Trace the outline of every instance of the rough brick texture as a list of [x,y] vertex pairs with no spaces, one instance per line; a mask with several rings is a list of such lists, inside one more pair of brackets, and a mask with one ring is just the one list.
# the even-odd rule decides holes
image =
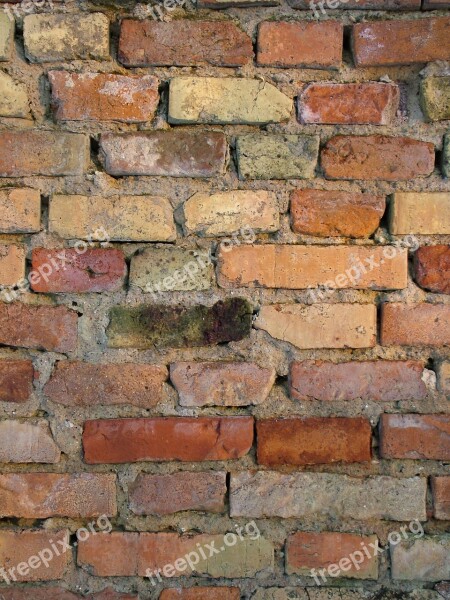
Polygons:
[[240,596],[240,592],[239,588],[231,587],[216,587],[197,587],[189,589],[175,588],[163,590],[160,596],[160,600],[239,600]]
[[29,398],[32,392],[33,387],[34,371],[32,362],[28,360],[0,360],[0,401],[13,402],[26,402]]
[[60,459],[60,451],[53,438],[48,425],[46,421],[21,422],[12,420],[4,420],[0,422],[0,462],[5,463],[57,463]]
[[41,199],[38,191],[30,189],[6,189],[0,191],[0,229],[1,233],[31,233],[40,231],[40,221]]
[[445,192],[417,193],[411,192],[401,193],[394,193],[391,203],[390,220],[390,232],[396,235],[411,234],[450,234],[450,192]]
[[450,294],[450,245],[437,245],[419,248],[415,254],[414,259],[415,280],[418,285],[423,288],[432,292]]
[[405,305],[397,303],[389,303],[382,306],[381,335],[381,345],[420,346],[441,346],[450,344],[450,306],[442,304],[427,304]]
[[380,453],[383,458],[411,458],[445,460],[450,460],[450,416],[443,415],[383,414],[380,420]]
[[431,477],[433,497],[434,515],[436,519],[449,520],[450,518],[450,477]]
[[0,244],[0,285],[9,286],[14,286],[24,278],[25,272],[25,247],[11,244]]
[[428,536],[413,540],[400,543],[396,545],[391,544],[392,564],[392,575],[393,579],[407,580],[438,581],[448,578],[450,571],[450,535],[443,535],[441,536]]

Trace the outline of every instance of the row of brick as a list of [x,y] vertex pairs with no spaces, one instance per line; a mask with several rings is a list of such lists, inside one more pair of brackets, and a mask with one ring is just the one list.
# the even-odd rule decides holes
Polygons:
[[[377,344],[377,308],[375,304],[328,303],[267,305],[262,307],[254,321],[251,305],[245,299],[233,297],[210,306],[200,305],[190,306],[153,304],[133,306],[116,306],[111,309],[109,325],[106,332],[109,348],[174,348],[208,346],[244,339],[250,335],[253,327],[267,332],[271,337],[304,349],[321,348],[371,348]],[[78,314],[63,306],[31,305],[15,302],[0,304],[0,345],[66,353],[75,351],[78,343]],[[437,347],[450,345],[450,305],[426,303],[418,304],[383,303],[382,307],[380,343],[384,346],[424,346]]]
[[[358,361],[336,363],[325,361],[304,360],[293,362],[290,367],[289,380],[289,394],[294,400],[303,401],[317,400],[327,402],[362,399],[378,402],[395,402],[405,400],[424,400],[428,394],[424,381],[424,364],[419,361],[408,360]],[[169,376],[165,365],[127,363],[113,364],[98,364],[76,361],[58,361],[48,381],[43,388],[44,395],[51,401],[67,406],[128,405],[146,408],[154,407],[163,400],[163,385]],[[178,362],[170,364],[170,380],[178,393],[180,406],[189,407],[222,406],[242,406],[259,405],[267,401],[276,377],[275,369],[261,367],[254,363],[244,362],[200,362]],[[29,400],[33,390],[33,381],[39,376],[30,359],[0,359],[0,401],[21,403]],[[450,393],[450,363],[444,361],[436,365],[439,392]]]
[[[121,22],[118,55],[119,61],[127,67],[172,66],[190,66],[209,65],[231,67],[240,67],[254,60],[252,39],[232,22],[214,21],[175,20],[170,22],[125,20]],[[353,56],[356,66],[365,67],[423,63],[449,59],[448,35],[450,24],[450,17],[429,18],[358,23],[352,26]],[[29,61],[41,63],[83,59],[110,60],[110,22],[106,15],[99,13],[73,15],[63,14],[33,14],[24,17],[24,33],[25,55]],[[258,25],[256,62],[258,66],[338,69],[342,64],[344,25],[336,21],[311,22],[303,21],[294,22],[266,21]],[[9,60],[12,51],[13,23],[4,12],[1,16],[6,35],[0,47],[0,60]]]

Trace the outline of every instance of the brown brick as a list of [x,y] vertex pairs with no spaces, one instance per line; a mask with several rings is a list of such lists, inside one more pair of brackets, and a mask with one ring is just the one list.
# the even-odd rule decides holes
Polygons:
[[167,369],[163,366],[147,364],[122,363],[118,364],[94,364],[85,362],[69,361],[57,361],[55,369],[50,379],[44,388],[45,395],[54,402],[68,406],[77,406],[88,407],[98,405],[108,405],[125,404],[147,408],[154,407],[162,398],[162,389],[163,383],[167,378]]
[[275,381],[276,373],[274,368],[263,368],[254,363],[208,362],[179,362],[170,365],[170,378],[179,395],[179,403],[183,406],[238,406],[257,405],[263,403],[267,398]]
[[18,303],[9,304],[0,302],[0,344],[18,347],[33,348],[64,353],[74,351],[77,344],[77,313],[62,306],[37,306]]
[[343,84],[333,83],[313,83],[308,85],[298,97],[298,111],[300,123],[337,124],[369,124],[382,125],[391,123],[397,112],[400,97],[399,88],[395,85],[377,82]]
[[414,267],[416,283],[421,287],[432,292],[439,293],[450,294],[450,245],[437,245],[435,246],[428,246],[419,248],[414,255]]
[[30,189],[22,188],[24,189],[6,189],[0,190],[0,232],[5,233],[31,233],[40,231],[40,216],[41,204],[39,191]]
[[406,305],[398,303],[384,303],[382,307],[381,330],[381,344],[387,346],[391,345],[408,346],[441,346],[450,344],[450,306],[441,304],[420,304]]
[[84,428],[83,441],[85,460],[88,464],[175,460],[195,462],[232,459],[241,457],[248,453],[253,441],[253,417],[163,417],[161,418],[140,418],[100,420],[87,421]]
[[[312,532],[296,532],[288,537],[286,544],[286,574],[311,575],[311,570],[322,569],[328,570],[331,565],[338,565],[339,571],[337,576],[360,579],[378,579],[378,557],[371,545],[378,544],[377,536],[363,536],[349,533],[327,532],[316,533]],[[355,562],[362,550],[362,546],[366,546],[370,553],[370,558],[363,554],[363,561],[358,564],[352,563],[349,557],[355,555]],[[330,577],[334,573],[330,570]]]
[[39,421],[35,423],[14,421],[15,420],[4,420],[0,422],[0,462],[9,463],[55,463],[59,462],[61,453],[54,441],[48,425],[47,421]]
[[175,177],[193,177],[206,178],[223,174],[228,150],[225,136],[219,132],[215,132],[191,130],[171,130],[167,131],[156,131],[148,133],[112,134],[101,135],[100,152],[107,173],[114,176],[137,175],[170,176]]
[[405,400],[420,400],[426,397],[427,390],[422,377],[424,364],[417,361],[355,361],[337,364],[325,361],[306,360],[292,363],[290,373],[290,396],[296,400],[342,401],[360,399],[378,402],[382,401],[391,402]]
[[11,244],[0,244],[0,285],[9,286],[14,286],[24,278],[25,272],[25,262],[26,254],[25,247]]
[[159,600],[240,600],[241,596],[239,588],[233,587],[195,587],[186,589],[178,588],[165,589],[161,592]]
[[199,21],[182,19],[169,22],[124,20],[121,26],[119,46],[119,60],[126,66],[199,66],[203,65],[226,66],[241,66],[249,62],[253,57],[253,49],[250,37],[238,28],[234,23],[225,21]]
[[371,461],[371,429],[370,422],[363,418],[314,418],[307,418],[265,419],[257,421],[257,447],[258,463],[267,466],[322,464],[338,462],[350,463]]
[[309,22],[286,22],[268,21],[260,24],[258,31],[258,42],[257,63],[261,65],[281,67],[300,67],[337,69],[341,65],[343,45],[343,25],[336,21],[328,21],[319,23]]
[[435,160],[434,144],[404,137],[393,137],[377,135],[367,136],[347,136],[343,135],[330,138],[321,154],[321,164],[327,179],[374,180],[400,181],[420,177],[428,176],[433,172]]
[[37,175],[52,176],[75,175],[82,175],[87,169],[90,160],[89,141],[88,137],[82,134],[62,132],[33,130],[0,131],[0,177],[17,177]]
[[389,414],[382,414],[380,422],[380,454],[382,458],[389,458],[450,460],[450,415]]
[[291,191],[290,206],[293,232],[320,237],[338,237],[342,236],[353,238],[368,237],[373,234],[378,227],[385,210],[385,197],[366,194],[324,190],[305,189]]
[[52,293],[72,293],[117,291],[123,287],[127,270],[124,254],[120,249],[88,248],[82,245],[74,249],[60,249],[52,250],[44,248],[35,248],[32,252],[32,270],[29,276],[32,288],[35,292]]
[[434,514],[434,518],[441,520],[450,520],[450,476],[435,476],[431,478],[433,498]]
[[0,401],[13,402],[21,403],[28,400],[33,390],[34,371],[32,362],[29,360],[0,360]]
[[431,62],[437,60],[450,60],[450,48],[448,41],[450,34],[450,17],[433,18],[410,20],[398,20],[358,23],[353,26],[353,53],[356,66],[377,66],[410,64]]
[[112,74],[94,73],[84,73],[80,74],[61,71],[50,71],[48,75],[52,88],[52,101],[55,108],[55,115],[58,120],[65,121],[115,121],[128,123],[149,121],[153,119],[159,102],[158,85],[158,79],[150,75],[138,76],[128,76]]
[[444,393],[448,393],[450,396],[450,361],[445,361],[438,364],[437,368],[438,382],[438,390]]
[[224,502],[227,489],[225,472],[179,472],[174,474],[152,475],[140,473],[134,483],[129,486],[129,503],[131,511],[139,515],[153,515],[160,516],[172,514],[183,511],[203,511],[217,513],[224,512],[225,506]]
[[78,518],[105,516],[113,516],[117,513],[116,496],[116,476],[112,474],[79,473],[75,474],[30,473],[0,474],[0,517],[15,517],[31,519],[44,519],[56,516]]
[[[24,582],[29,581],[47,581],[63,579],[67,568],[71,562],[71,551],[65,547],[69,542],[69,530],[49,531],[14,531],[3,529],[0,533],[0,563],[7,573],[9,569],[13,569],[14,578],[10,576],[10,581]],[[52,549],[52,541],[60,551],[59,557]],[[28,563],[31,559],[34,566],[31,568]],[[51,552],[52,558],[48,560]],[[44,550],[45,554],[40,555]]]
[[407,251],[389,247],[381,247],[330,246],[326,247],[310,246],[265,244],[259,245],[236,246],[220,250],[218,262],[218,282],[221,287],[263,287],[272,288],[303,289],[325,285],[330,288],[379,289],[401,289],[407,287]]

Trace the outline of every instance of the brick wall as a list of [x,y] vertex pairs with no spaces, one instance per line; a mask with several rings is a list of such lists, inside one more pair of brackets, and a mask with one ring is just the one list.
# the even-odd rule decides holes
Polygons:
[[203,0],[145,5],[130,0],[0,1],[0,596],[4,600],[397,600],[448,600],[450,596],[450,299],[450,6],[447,0],[334,0],[311,5],[305,0]]

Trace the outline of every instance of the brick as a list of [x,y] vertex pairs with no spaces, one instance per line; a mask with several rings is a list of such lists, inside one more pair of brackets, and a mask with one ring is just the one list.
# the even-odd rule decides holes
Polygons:
[[446,520],[450,520],[450,476],[435,476],[431,478],[431,482],[433,498],[434,514],[435,519]]
[[450,415],[388,414],[382,414],[380,421],[380,457],[390,459],[395,458],[414,459],[421,460],[425,459],[442,460],[450,460]]
[[63,405],[89,407],[99,405],[128,405],[149,408],[156,406],[162,399],[162,391],[163,383],[167,378],[167,369],[163,366],[148,364],[123,363],[115,364],[96,364],[74,361],[58,361],[51,377],[44,388],[44,394],[52,401]]
[[253,49],[250,37],[237,27],[234,23],[225,21],[196,21],[183,19],[169,22],[123,20],[121,27],[119,46],[119,61],[126,66],[198,66],[205,65],[237,67],[247,64],[253,57]]
[[240,589],[236,587],[197,587],[185,589],[179,588],[163,589],[158,600],[240,600]]
[[26,88],[22,83],[16,81],[6,73],[0,72],[0,116],[4,117],[25,118],[30,118],[30,112],[28,96]]
[[9,286],[14,286],[24,278],[25,272],[25,265],[26,251],[25,247],[11,244],[0,244],[0,285]]
[[237,246],[220,250],[218,258],[218,282],[221,287],[263,287],[272,288],[303,289],[325,285],[330,288],[379,289],[404,289],[407,285],[407,251],[391,247],[319,246],[279,245],[266,244],[260,245]]
[[0,177],[25,177],[34,175],[53,176],[71,176],[81,175],[87,170],[90,158],[89,141],[88,137],[82,134],[62,132],[34,130],[10,131],[0,131]]
[[450,133],[448,133],[444,136],[443,143],[441,166],[443,176],[450,179]]
[[357,67],[396,65],[424,63],[440,60],[450,60],[450,48],[448,44],[448,39],[450,31],[450,17],[444,17],[411,20],[396,20],[360,23],[353,25],[353,56]]
[[12,188],[0,190],[0,233],[31,233],[40,231],[40,214],[41,206],[40,193],[36,190],[21,188],[15,189]]
[[385,346],[395,345],[402,346],[441,346],[450,344],[450,306],[441,304],[421,304],[405,305],[398,303],[384,303],[382,307],[381,330],[381,344]]
[[[327,532],[316,533],[312,532],[297,532],[288,536],[286,543],[286,574],[311,575],[311,569],[326,569],[333,564],[339,565],[340,570],[339,577],[362,579],[378,579],[378,556],[371,551],[370,559],[365,556],[364,562],[356,567],[348,557],[356,552],[360,552],[363,545],[370,549],[379,542],[375,535],[363,536],[349,533]],[[344,566],[343,570],[340,565]]]
[[404,137],[392,137],[379,135],[365,136],[347,136],[343,135],[333,137],[328,141],[321,154],[321,163],[326,179],[375,180],[399,181],[428,176],[434,171],[435,156],[434,144]]
[[324,69],[338,69],[341,65],[343,46],[343,25],[336,21],[328,21],[319,23],[309,22],[295,22],[267,21],[259,24],[257,43],[257,63],[261,66],[290,67],[300,67]]
[[[45,531],[15,531],[4,529],[0,531],[0,563],[10,576],[9,569],[13,569],[9,581],[25,582],[30,581],[49,581],[63,579],[71,561],[71,552],[66,547],[70,539],[68,530]],[[52,552],[52,559],[45,564],[38,553],[47,550]],[[60,551],[59,557],[52,549],[52,541]],[[33,557],[34,568],[29,567],[28,561]]]
[[0,302],[0,344],[11,346],[37,349],[64,353],[74,351],[77,344],[77,313],[62,306],[43,306],[27,305],[20,303],[9,304]]
[[5,12],[0,12],[0,62],[6,61],[10,60],[12,53],[13,48],[14,30],[14,20],[9,17]]
[[214,271],[212,263],[209,257],[205,258],[205,252],[180,248],[164,248],[147,248],[133,256],[131,261],[129,282],[131,286],[136,286],[147,292],[153,293],[155,298],[157,293],[177,291],[205,290],[210,289]]
[[362,418],[313,418],[262,419],[257,421],[257,448],[258,464],[269,466],[323,464],[338,462],[348,463],[359,462],[369,462],[371,458],[371,426],[369,420]]
[[263,190],[234,190],[225,192],[219,192],[212,194],[197,192],[183,204],[184,221],[183,228],[186,235],[196,234],[207,237],[224,236],[240,231],[243,227],[248,226],[255,232],[277,232],[280,227],[280,216],[276,197],[273,193]]
[[379,226],[381,218],[384,213],[386,204],[384,196],[328,190],[301,189],[291,192],[290,201],[290,210],[292,222],[292,229],[296,233],[321,237],[339,237],[362,238],[371,236]]
[[161,305],[142,305],[134,307],[118,306],[112,308],[110,315],[110,322],[107,330],[108,346],[112,348],[150,348],[204,346],[214,345],[232,341],[238,341],[250,335],[252,322],[252,310],[250,304],[242,298],[235,297],[216,302],[213,306],[198,305],[189,307],[178,305],[169,306]]
[[364,348],[376,346],[376,306],[371,304],[320,304],[311,305],[291,304],[270,305],[262,307],[255,321],[254,326],[267,332],[271,337],[290,343],[299,348]]
[[314,177],[318,157],[319,145],[319,137],[313,136],[284,134],[274,135],[266,135],[258,133],[238,136],[236,140],[236,149],[239,175],[240,179],[310,179]]
[[124,285],[127,269],[123,252],[118,249],[92,248],[78,247],[74,249],[58,249],[52,250],[44,248],[34,248],[32,252],[32,270],[29,276],[32,288],[35,292],[54,293],[109,292],[120,290]]
[[30,473],[9,473],[0,475],[0,516],[5,517],[15,517],[31,519],[44,519],[58,516],[62,517],[83,518],[103,516],[113,516],[117,513],[116,496],[116,476],[111,474],[80,473],[76,474]]
[[437,535],[435,536],[427,536],[405,541],[396,545],[390,544],[391,561],[392,565],[391,569],[392,579],[399,580],[437,581],[449,579],[450,575],[450,535]]
[[54,441],[47,422],[45,421],[39,421],[35,423],[14,421],[15,420],[4,420],[0,422],[0,462],[5,463],[55,463],[59,462],[61,453]]
[[132,512],[138,515],[152,515],[161,516],[168,515],[183,511],[201,511],[217,513],[222,513],[225,509],[225,496],[227,489],[225,472],[179,472],[174,474],[151,475],[140,473],[134,483],[129,486],[129,505]]
[[305,360],[307,361],[294,361],[291,365],[289,382],[290,386],[290,395],[293,399],[301,401],[316,400],[330,402],[362,399],[378,402],[395,402],[403,400],[423,400],[427,394],[427,389],[422,378],[424,365],[418,361],[390,361],[386,360],[370,361],[355,361],[335,364],[327,361]]
[[399,104],[400,94],[398,86],[390,84],[375,82],[362,83],[339,84],[333,83],[311,83],[301,93],[298,98],[298,114],[300,123],[339,124],[367,124],[382,125],[391,123],[395,117]]
[[28,401],[33,391],[34,369],[31,360],[0,360],[0,401],[5,402],[11,402],[20,403]]
[[[2,588],[2,600],[80,600],[82,597],[71,592],[58,587],[33,587],[15,587],[11,584],[8,588]],[[90,596],[89,599],[96,598],[95,596]]]
[[[348,2],[339,4],[338,7],[339,10],[349,9],[366,10],[393,10],[397,11],[404,10],[420,10],[421,6],[421,0],[349,0]],[[306,9],[311,8],[310,4],[310,0],[288,0],[288,5],[295,9]],[[325,3],[324,9],[319,10],[318,6],[312,8],[314,16],[318,19],[323,14],[323,10],[327,10],[327,7],[332,8],[334,3],[330,1]]]
[[100,153],[106,172],[113,176],[141,175],[207,178],[223,174],[227,157],[228,149],[225,136],[219,132],[215,132],[191,130],[169,130],[146,133],[114,134],[105,134],[101,136],[100,147]]
[[430,121],[434,121],[450,119],[450,76],[445,77],[428,77],[421,82],[420,90],[421,92],[421,106],[425,115]]
[[[299,588],[288,587],[284,588],[261,588],[250,598],[253,600],[377,600],[381,593],[383,600],[398,600],[398,594],[401,594],[402,600],[442,600],[442,597],[435,591],[423,589],[417,589],[411,592],[403,591],[391,591],[385,588],[374,590],[364,589],[360,587],[357,589],[351,589],[339,587],[315,587]],[[332,583],[329,579],[325,584],[331,585]],[[321,576],[319,580],[322,584],[323,580]]]
[[86,421],[83,434],[83,442],[85,462],[91,464],[175,460],[194,462],[233,459],[241,457],[248,453],[253,441],[253,417],[162,417],[160,418],[141,418],[98,420]]
[[115,121],[129,123],[151,121],[155,115],[159,100],[158,88],[159,80],[151,75],[137,76],[128,76],[112,74],[94,73],[84,73],[80,74],[61,71],[50,71],[48,75],[52,88],[52,102],[54,106],[56,119],[62,121]]
[[106,198],[97,196],[63,195],[54,195],[50,202],[49,225],[50,231],[65,239],[82,239],[106,241],[174,241],[176,237],[176,230],[173,218],[173,211],[169,200],[165,198],[145,195],[139,196],[118,196]]
[[428,246],[419,248],[414,255],[414,263],[415,281],[421,287],[432,292],[439,293],[450,294],[450,245],[437,245],[435,246]]
[[179,395],[179,402],[181,406],[238,406],[259,405],[266,401],[275,382],[276,372],[274,368],[263,368],[254,363],[208,362],[178,362],[170,365],[170,378]]
[[169,123],[180,124],[198,123],[237,124],[264,124],[285,121],[289,119],[293,104],[291,99],[281,92],[273,85],[257,79],[200,77],[181,77],[170,80],[169,108],[168,117]]
[[34,14],[25,16],[24,23],[25,56],[32,62],[39,62],[68,61],[80,59],[109,60],[109,21],[105,14],[97,13],[90,13],[88,14]]
[[450,394],[450,362],[444,362],[440,364],[439,363],[437,373],[438,371],[438,387],[439,391]]
[[139,534],[126,532],[113,532],[103,535],[91,536],[85,541],[80,541],[77,552],[77,566],[86,567],[89,572],[96,576],[122,576],[137,575],[137,566],[139,547]]
[[393,196],[391,201],[390,220],[389,228],[391,233],[395,235],[400,235],[412,233],[432,235],[435,234],[450,234],[450,192],[396,192]]
[[423,0],[422,7],[423,10],[428,10],[441,9],[450,8],[450,2],[447,0]]
[[231,473],[230,494],[230,517],[240,516],[258,518],[268,517],[297,518],[322,518],[326,516],[333,518],[359,520],[382,519],[398,521],[426,520],[426,477],[399,478],[380,476],[363,479],[350,477],[346,475],[321,473],[284,473],[267,471]]

